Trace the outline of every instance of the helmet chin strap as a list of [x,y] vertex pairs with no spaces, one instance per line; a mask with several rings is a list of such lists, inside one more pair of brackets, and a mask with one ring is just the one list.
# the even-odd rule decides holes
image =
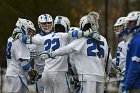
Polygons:
[[51,31],[49,30],[46,31],[41,29],[40,28],[42,35],[46,35],[51,33]]

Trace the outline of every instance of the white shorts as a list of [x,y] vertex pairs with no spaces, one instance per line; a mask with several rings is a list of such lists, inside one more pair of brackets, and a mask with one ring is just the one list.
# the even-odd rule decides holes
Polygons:
[[18,77],[8,76],[6,77],[9,83],[10,87],[9,86],[10,91],[8,92],[11,92],[14,93],[12,92],[17,93],[29,93],[29,90],[27,86],[27,82],[26,78],[23,78],[19,76]]
[[43,93],[44,92],[44,88],[42,80],[42,78],[38,79],[38,80],[35,85],[36,89],[36,92],[39,93]]
[[66,72],[50,72],[44,71],[42,75],[42,81],[44,85],[44,93],[71,93],[69,91],[69,87],[67,86],[69,86],[68,82],[66,78]]
[[104,83],[103,82],[89,81],[80,81],[80,87],[78,88],[76,93],[104,93]]

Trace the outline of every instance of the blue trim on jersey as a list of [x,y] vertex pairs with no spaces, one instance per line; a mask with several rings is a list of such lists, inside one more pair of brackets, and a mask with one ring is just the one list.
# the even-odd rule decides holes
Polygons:
[[25,45],[27,42],[27,36],[23,34],[22,35],[22,41]]
[[126,60],[126,65],[125,80],[125,85],[129,87],[127,88],[140,88],[140,62],[133,61],[132,59],[134,56],[139,57],[140,57],[140,52],[139,54],[140,48],[140,29],[138,32],[137,30],[137,34],[136,32],[134,36],[128,45],[128,48]]
[[24,66],[22,66],[24,70],[28,70],[30,67],[30,63],[28,63]]
[[30,44],[32,44],[32,37],[30,37]]
[[66,82],[68,87],[69,93],[72,93],[70,89],[69,83],[68,80],[67,73],[65,73]]
[[81,85],[79,85],[79,87],[76,92],[77,93],[79,93],[81,88]]
[[8,41],[6,51],[6,55],[7,59],[11,59],[11,54],[12,42],[10,41]]
[[82,93],[83,91],[83,81],[80,81],[80,83],[79,87],[76,92],[77,93]]
[[38,93],[39,91],[38,90],[38,86],[37,81],[35,84],[36,88],[36,92]]
[[18,78],[19,77],[22,84],[24,84],[22,85],[26,87],[29,92],[29,90],[27,86],[26,86],[22,80],[22,79],[18,74]]

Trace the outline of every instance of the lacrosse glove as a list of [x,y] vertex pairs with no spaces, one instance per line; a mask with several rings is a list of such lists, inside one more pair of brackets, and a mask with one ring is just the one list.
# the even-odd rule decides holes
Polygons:
[[35,84],[35,81],[36,83],[38,76],[38,72],[34,69],[30,69],[32,70],[28,72],[29,78],[29,84]]
[[90,29],[85,32],[89,33],[87,37],[94,39],[98,41],[100,40],[100,33],[97,31],[92,31],[92,29]]
[[43,59],[43,61],[50,58],[54,58],[56,56],[51,52],[53,51],[44,51],[43,53],[42,51],[40,55],[39,55],[42,61]]

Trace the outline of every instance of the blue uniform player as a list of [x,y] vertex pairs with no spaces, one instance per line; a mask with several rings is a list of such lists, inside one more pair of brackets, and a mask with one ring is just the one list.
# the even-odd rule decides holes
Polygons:
[[128,44],[127,54],[126,61],[126,65],[125,80],[124,86],[122,88],[123,93],[128,93],[129,90],[129,93],[140,93],[140,52],[139,54],[140,48],[140,12],[138,11],[132,11],[134,12],[130,12],[128,15],[126,20],[128,21],[127,28],[127,35],[131,34],[132,36],[130,42]]

